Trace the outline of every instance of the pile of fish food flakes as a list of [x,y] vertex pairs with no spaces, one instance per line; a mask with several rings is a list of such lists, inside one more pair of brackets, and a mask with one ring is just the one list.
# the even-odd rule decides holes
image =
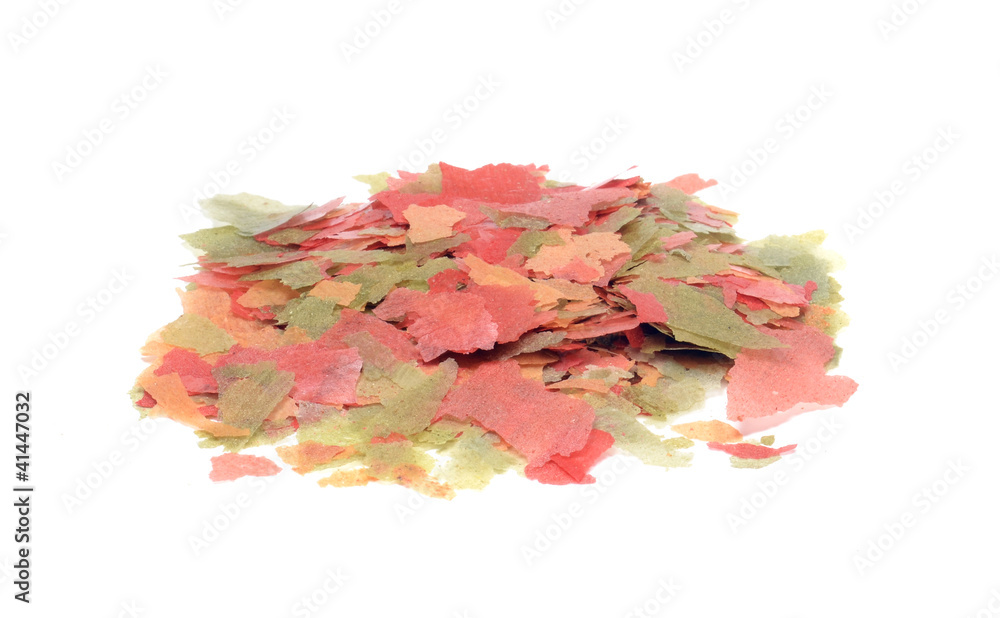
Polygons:
[[[728,456],[735,467],[759,467],[773,462],[795,445],[775,446],[773,436],[745,440],[738,423],[795,409],[843,404],[858,386],[848,377],[826,375],[838,354],[832,335],[844,324],[837,284],[829,275],[837,258],[819,248],[822,232],[745,243],[734,234],[735,214],[704,203],[693,194],[713,184],[690,174],[656,185],[635,177],[584,187],[545,180],[546,166],[499,164],[468,170],[440,163],[419,174],[358,176],[372,188],[368,203],[294,207],[253,195],[217,196],[202,203],[206,215],[225,225],[182,236],[201,255],[181,297],[184,315],[154,333],[142,349],[151,365],[139,376],[132,400],[144,416],[166,417],[195,429],[203,447],[226,451],[212,459],[212,480],[278,474],[285,466],[332,487],[394,482],[435,497],[451,498],[457,489],[485,487],[494,476],[512,469],[527,479],[549,484],[591,483],[594,464],[616,449],[651,465],[669,468],[691,465],[693,450],[705,457]],[[726,419],[679,420],[727,385]]]

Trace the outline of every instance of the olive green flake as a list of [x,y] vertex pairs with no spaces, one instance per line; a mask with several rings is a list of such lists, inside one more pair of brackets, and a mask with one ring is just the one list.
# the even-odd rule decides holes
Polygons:
[[301,260],[282,265],[278,267],[244,275],[241,280],[246,281],[277,280],[291,288],[298,289],[312,286],[326,278],[325,274],[316,263],[310,260]]
[[162,332],[163,341],[167,344],[193,350],[202,356],[209,354],[228,351],[232,346],[236,344],[236,340],[206,317],[195,314],[185,314],[165,327]]

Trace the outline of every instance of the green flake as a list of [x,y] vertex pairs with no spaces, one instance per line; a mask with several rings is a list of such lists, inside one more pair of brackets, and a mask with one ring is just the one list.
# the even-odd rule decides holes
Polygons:
[[498,345],[491,351],[487,353],[491,360],[505,360],[523,354],[536,352],[560,344],[565,338],[565,331],[539,331],[531,332],[521,336],[517,341]]
[[231,257],[225,260],[226,265],[230,267],[261,266],[277,264],[286,264],[303,258],[308,254],[298,251],[290,251],[283,253],[259,253],[251,255]]
[[531,230],[544,230],[552,226],[552,222],[542,217],[529,215],[521,213],[510,213],[484,205],[480,205],[480,210],[485,214],[500,228],[519,228]]
[[656,353],[648,362],[658,370],[660,374],[676,382],[681,382],[687,380],[695,380],[700,383],[705,393],[715,391],[721,388],[723,379],[731,366],[728,362],[720,362],[716,360],[709,361],[703,357],[700,363],[690,366],[681,363],[675,356],[678,352],[671,354]]
[[367,305],[378,303],[394,288],[400,285],[416,289],[427,288],[426,280],[444,270],[458,268],[452,259],[443,257],[430,260],[422,266],[418,266],[414,263],[369,265],[362,266],[349,275],[336,277],[334,281],[345,281],[361,285],[361,290],[349,306],[354,309],[364,310]]
[[277,253],[283,249],[260,242],[253,238],[242,235],[234,226],[222,226],[224,227],[208,228],[180,236],[190,247],[204,254],[213,261],[225,261],[229,258],[269,253]]
[[280,280],[284,284],[294,289],[309,287],[326,278],[325,274],[316,263],[310,260],[301,260],[282,265],[278,267],[244,275],[240,280],[247,281],[256,281],[274,279]]
[[526,230],[520,234],[518,238],[507,251],[507,255],[520,254],[528,258],[534,257],[542,246],[560,246],[566,244],[561,236],[555,231],[548,231]]
[[321,257],[329,260],[334,264],[371,264],[387,262],[395,259],[394,254],[388,251],[378,250],[358,250],[338,249],[340,250],[320,251],[311,252],[310,255]]
[[278,429],[270,428],[266,430],[263,428],[269,424],[266,420],[261,426],[246,437],[217,437],[206,431],[196,431],[195,433],[200,439],[197,446],[208,449],[222,447],[228,452],[238,452],[244,449],[262,446],[271,446],[276,444],[295,433],[295,428],[290,424]]
[[231,195],[217,195],[200,201],[200,205],[206,216],[215,221],[234,226],[240,233],[250,236],[258,234],[278,226],[307,209],[309,206],[287,206],[278,201],[247,193]]
[[811,302],[818,305],[836,307],[843,299],[839,293],[841,285],[829,274],[843,267],[843,260],[833,252],[823,249],[821,245],[827,236],[822,230],[795,236],[779,236],[773,235],[748,244],[747,257],[764,266],[774,268],[780,278],[787,282],[803,286],[809,281],[815,282],[818,287],[813,293]]
[[253,430],[257,429],[266,418],[291,390],[294,385],[294,373],[279,371],[273,361],[264,361],[252,365],[232,364],[215,368],[212,372],[219,384],[219,398],[217,403],[219,420],[231,426]]
[[681,279],[709,275],[714,275],[729,268],[734,262],[732,255],[710,251],[704,247],[697,245],[692,245],[686,252],[674,251],[663,254],[662,261],[652,262],[645,262],[629,271],[628,275],[639,275],[645,277],[651,277],[671,279]]
[[419,446],[426,448],[432,448],[441,447],[454,440],[457,436],[473,427],[468,421],[460,421],[446,417],[430,425],[424,430],[411,437],[412,441]]
[[[629,287],[640,292],[652,293],[664,307],[668,318],[666,323],[678,341],[687,341],[713,349],[733,357],[739,348],[763,349],[781,346],[777,339],[760,332],[711,295],[695,287],[684,284],[671,285],[652,277],[644,277],[630,283]],[[719,347],[715,342],[724,344]]]
[[268,240],[285,245],[299,245],[316,235],[317,230],[307,230],[291,227],[272,233],[267,236]]
[[[442,401],[457,377],[457,363],[451,358],[439,364],[436,370],[429,374],[418,368],[415,363],[394,362],[372,344],[380,346],[369,333],[360,333],[351,339],[361,345],[359,351],[363,360],[362,374],[358,387],[358,395],[362,397],[379,397],[380,403],[349,412],[350,418],[366,428],[368,435],[383,437],[393,433],[409,436],[425,430],[430,424],[440,407]],[[372,361],[373,355],[377,355],[376,360]],[[365,338],[370,340],[366,345]]]
[[162,332],[163,341],[168,344],[193,350],[202,356],[213,353],[228,351],[237,342],[226,331],[217,326],[209,319],[197,314],[185,314],[165,327]]
[[[348,417],[347,413],[336,408],[331,407],[326,410],[318,421],[310,422],[302,422],[297,433],[298,443],[313,441],[323,444],[340,446],[356,444],[369,441],[371,436],[363,426]],[[354,410],[361,410],[361,407]]]
[[457,377],[458,366],[454,359],[448,359],[440,364],[435,372],[428,375],[414,365],[401,364],[391,378],[401,389],[395,396],[382,399],[384,411],[381,419],[386,431],[409,436],[423,430],[430,424],[440,407],[442,401]]
[[497,448],[500,442],[499,437],[479,427],[471,426],[440,452],[448,459],[437,472],[442,479],[456,489],[481,489],[487,486],[496,475],[501,474],[512,468],[523,470],[526,462],[510,450],[501,450]]
[[276,313],[276,317],[279,324],[285,324],[291,327],[297,327],[307,332],[312,339],[317,339],[338,320],[341,307],[332,299],[327,299],[311,296],[306,296],[291,300]]
[[742,468],[759,469],[770,465],[780,460],[780,456],[761,459],[747,459],[731,456],[730,459],[731,466],[734,468]]
[[442,189],[442,173],[438,163],[433,163],[428,166],[427,170],[423,173],[414,181],[409,182],[399,187],[400,193],[418,194],[422,193],[435,194],[440,194]]
[[667,379],[660,379],[655,386],[639,384],[625,387],[622,392],[623,397],[654,417],[661,420],[668,420],[684,412],[690,411],[703,403],[705,398],[705,389],[697,379],[687,378],[677,382]]
[[605,221],[592,227],[593,232],[616,232],[629,223],[641,215],[642,210],[640,208],[625,206],[612,213]]
[[693,441],[682,437],[665,439],[650,430],[637,419],[640,409],[625,399],[611,395],[586,394],[583,399],[595,409],[595,418],[594,427],[613,435],[617,447],[637,457],[646,464],[669,468],[689,465],[693,454],[679,451],[694,446]]
[[453,236],[420,243],[413,243],[407,238],[405,252],[394,254],[392,262],[396,264],[405,264],[410,263],[423,264],[433,255],[447,251],[471,240],[470,236],[466,234],[458,234]]
[[354,179],[366,184],[369,185],[369,194],[373,195],[385,190],[388,189],[387,179],[391,177],[390,172],[380,172],[380,173],[368,175],[359,175],[353,176]]
[[435,460],[430,456],[414,448],[412,443],[408,441],[399,441],[377,444],[364,444],[362,462],[369,468],[372,475],[383,480],[395,479],[399,473],[398,468],[405,466],[414,466],[428,473],[434,468]]
[[661,237],[666,235],[652,218],[636,218],[621,228],[621,240],[632,249],[633,262],[650,253],[658,253],[662,251]]

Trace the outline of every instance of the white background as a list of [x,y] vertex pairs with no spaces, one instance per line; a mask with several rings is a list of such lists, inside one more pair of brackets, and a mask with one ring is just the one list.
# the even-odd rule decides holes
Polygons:
[[[645,603],[659,616],[984,616],[1000,581],[997,499],[996,307],[1000,283],[975,279],[982,259],[996,258],[997,201],[988,189],[998,164],[997,5],[988,1],[698,2],[564,2],[539,2],[407,1],[355,55],[344,48],[387,2],[243,2],[223,13],[209,0],[162,3],[68,2],[47,18],[34,0],[9,0],[2,9],[2,137],[3,397],[12,415],[15,391],[30,388],[33,396],[33,604],[12,602],[13,508],[0,510],[3,615],[64,616],[194,616],[624,616]],[[770,138],[777,147],[735,191],[706,190],[704,199],[743,214],[738,231],[747,238],[825,228],[849,266],[840,275],[853,324],[837,340],[845,349],[840,370],[862,385],[847,407],[806,414],[775,430],[779,444],[799,442],[800,456],[758,471],[730,469],[725,457],[698,450],[693,468],[668,472],[636,465],[617,475],[605,461],[600,489],[544,486],[511,477],[450,502],[417,504],[399,487],[324,489],[287,471],[272,482],[209,483],[209,452],[197,448],[191,431],[163,421],[140,444],[122,436],[137,423],[126,393],[143,365],[137,351],[148,334],[181,312],[174,289],[192,259],[175,236],[208,224],[188,211],[196,193],[234,161],[240,170],[222,186],[298,204],[367,195],[353,175],[395,169],[440,127],[430,158],[469,168],[491,162],[538,163],[585,185],[635,166],[647,180],[664,181],[688,171],[724,181]],[[26,385],[18,370],[73,324],[78,332]],[[295,116],[251,161],[244,142],[267,126],[277,108]],[[54,170],[104,118],[112,129],[67,173]],[[318,591],[338,568],[348,579],[315,613],[295,604]],[[79,306],[102,292],[122,270],[130,282],[93,315]],[[13,422],[5,422],[0,486],[13,485]],[[935,330],[910,360],[893,368],[889,357],[922,330]],[[190,544],[215,519],[227,527],[198,555]],[[70,499],[112,458],[118,463],[78,505]],[[898,182],[901,194],[888,209],[868,209],[874,195]],[[909,513],[913,518],[896,541],[884,534]],[[859,236],[844,229],[859,223],[859,209],[873,215]],[[523,552],[557,536],[530,565]],[[942,480],[950,464],[968,469],[950,485]],[[783,116],[797,111],[806,119],[792,131]],[[935,135],[948,129],[959,136],[934,148]],[[832,94],[807,108],[813,88]],[[134,110],[119,98],[138,88]],[[913,156],[933,158],[917,175]],[[960,305],[958,285],[976,289]],[[768,497],[761,487],[788,480]],[[890,546],[879,559],[869,544]],[[925,489],[936,502],[913,501]],[[476,109],[456,117],[455,104]],[[494,92],[475,88],[492,78]]]

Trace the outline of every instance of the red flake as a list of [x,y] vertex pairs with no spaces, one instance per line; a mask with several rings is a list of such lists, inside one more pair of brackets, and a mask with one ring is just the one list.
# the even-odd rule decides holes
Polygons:
[[629,346],[636,349],[641,349],[642,346],[645,340],[645,336],[640,326],[624,332],[629,344]]
[[439,414],[461,419],[470,417],[487,429],[496,433],[527,459],[530,465],[540,466],[557,454],[570,455],[583,448],[591,431],[595,415],[592,407],[584,401],[563,394],[549,391],[539,382],[525,378],[521,374],[517,362],[509,360],[500,362],[489,362],[479,365],[457,389],[453,390],[446,399]]
[[500,264],[506,260],[508,250],[520,236],[521,230],[516,228],[507,229],[476,229],[471,234],[473,239],[457,247],[454,252],[455,257],[464,257],[470,254],[474,255],[491,264]]
[[469,279],[468,275],[462,271],[457,269],[447,269],[428,279],[429,291],[432,293],[457,291],[460,286],[468,285]]
[[576,480],[560,467],[552,461],[548,461],[540,466],[534,467],[526,467],[525,472],[526,478],[537,481],[543,484],[556,485],[581,484],[589,484],[594,483],[596,479],[591,475],[587,475],[581,480]]
[[485,301],[480,296],[466,292],[442,292],[434,294],[425,294],[404,288],[396,288],[375,310],[375,315],[386,320],[397,319],[403,315],[413,314],[413,319],[406,331],[418,341],[417,347],[424,361],[429,361],[447,351],[469,353],[479,349],[492,349],[497,340],[498,327],[487,310]]
[[538,200],[542,194],[540,186],[541,176],[534,175],[527,166],[519,166],[508,164],[487,165],[474,170],[467,170],[440,162],[442,177],[442,195],[472,199],[503,204],[518,204]]
[[557,484],[565,484],[560,482],[556,483],[551,483],[550,479],[559,479],[560,475],[556,474],[552,469],[544,470],[555,466],[574,483],[584,483],[593,482],[594,478],[587,473],[601,457],[614,443],[614,439],[611,434],[594,428],[588,437],[587,441],[583,448],[569,456],[553,455],[550,461],[539,468],[528,467],[525,471],[527,477],[546,483]]
[[716,450],[725,452],[730,455],[745,459],[764,459],[777,456],[794,449],[797,445],[788,445],[777,449],[761,445],[749,443],[730,443],[708,442],[707,447],[712,450]]
[[179,280],[198,284],[198,285],[223,289],[237,289],[242,292],[250,287],[255,282],[247,281],[240,281],[240,276],[222,274],[214,270],[210,271],[201,271],[193,275],[178,278]]
[[833,339],[818,329],[795,322],[787,321],[788,330],[769,328],[761,326],[759,330],[775,337],[788,347],[759,350],[745,349],[737,356],[733,367],[729,372],[727,415],[730,420],[764,417],[788,410],[800,403],[813,403],[821,405],[842,405],[857,390],[857,383],[845,376],[827,376],[825,365],[835,354]]
[[266,477],[278,474],[282,470],[279,466],[267,458],[251,455],[235,453],[225,453],[211,459],[212,467],[209,477],[213,482],[230,481],[246,476]]
[[539,313],[534,310],[535,300],[533,291],[527,286],[477,286],[468,287],[467,292],[483,298],[486,309],[497,326],[496,342],[503,343],[517,340],[524,333],[555,317],[558,312],[552,311]]
[[216,366],[232,364],[251,364],[274,360],[279,370],[292,372],[295,376],[295,383],[290,393],[296,400],[327,404],[348,404],[356,402],[356,385],[360,375],[362,361],[356,348],[331,348],[319,341],[285,346],[269,351],[253,348],[234,347],[230,352],[219,359]]
[[637,317],[630,313],[623,312],[572,326],[566,333],[566,337],[572,339],[587,339],[630,330],[639,326],[641,322]]
[[552,271],[552,275],[556,278],[580,282],[592,282],[602,275],[602,271],[585,263],[580,257],[574,257],[572,260],[561,267]]
[[585,225],[594,211],[610,206],[620,200],[632,196],[632,191],[627,188],[607,188],[582,191],[569,191],[553,194],[537,201],[507,205],[499,208],[505,212],[516,213],[543,218],[557,225],[564,225],[578,227]]
[[689,195],[692,195],[701,190],[718,184],[715,179],[706,181],[702,179],[696,174],[691,173],[680,176],[664,184],[679,190]]
[[553,369],[560,371],[566,371],[578,366],[587,367],[587,366],[604,367],[616,367],[627,371],[631,369],[634,363],[630,360],[617,354],[601,354],[589,349],[584,348],[582,349],[576,349],[567,354],[564,354],[561,359],[552,365]]
[[[377,194],[374,196],[391,214],[394,221],[398,223],[407,223],[407,220],[403,214],[404,211],[412,205],[428,206],[445,203],[441,195],[424,193],[415,194],[407,193],[400,193],[389,190]],[[373,211],[383,215],[383,213],[377,210]],[[484,219],[486,215],[481,215]]]
[[732,306],[728,299],[736,300],[736,293],[743,295],[787,305],[802,306],[808,305],[811,292],[807,295],[805,287],[769,278],[748,278],[731,275],[702,276],[706,282],[722,288],[727,300],[727,306]]
[[725,222],[711,217],[712,211],[705,207],[693,201],[687,203],[688,215],[691,220],[715,228],[719,228],[729,225]]
[[625,286],[618,286],[617,288],[630,302],[636,306],[636,313],[639,319],[643,323],[665,323],[668,317],[662,304],[657,300],[655,295],[651,293],[637,291]]
[[201,358],[197,353],[183,348],[174,348],[164,356],[162,365],[154,371],[155,375],[159,376],[171,373],[177,373],[189,394],[214,393],[218,391],[218,386],[211,372],[212,366]]
[[144,408],[151,408],[157,405],[156,401],[148,392],[144,392],[143,397],[136,401],[134,404]]
[[677,233],[663,239],[663,245],[665,250],[669,251],[682,246],[698,236],[695,232],[686,231]]
[[378,341],[390,349],[399,360],[406,361],[416,360],[420,358],[419,353],[410,336],[373,315],[346,308],[341,311],[340,318],[319,340],[326,345],[333,345],[342,341],[347,336],[361,332],[366,332],[370,334]]

